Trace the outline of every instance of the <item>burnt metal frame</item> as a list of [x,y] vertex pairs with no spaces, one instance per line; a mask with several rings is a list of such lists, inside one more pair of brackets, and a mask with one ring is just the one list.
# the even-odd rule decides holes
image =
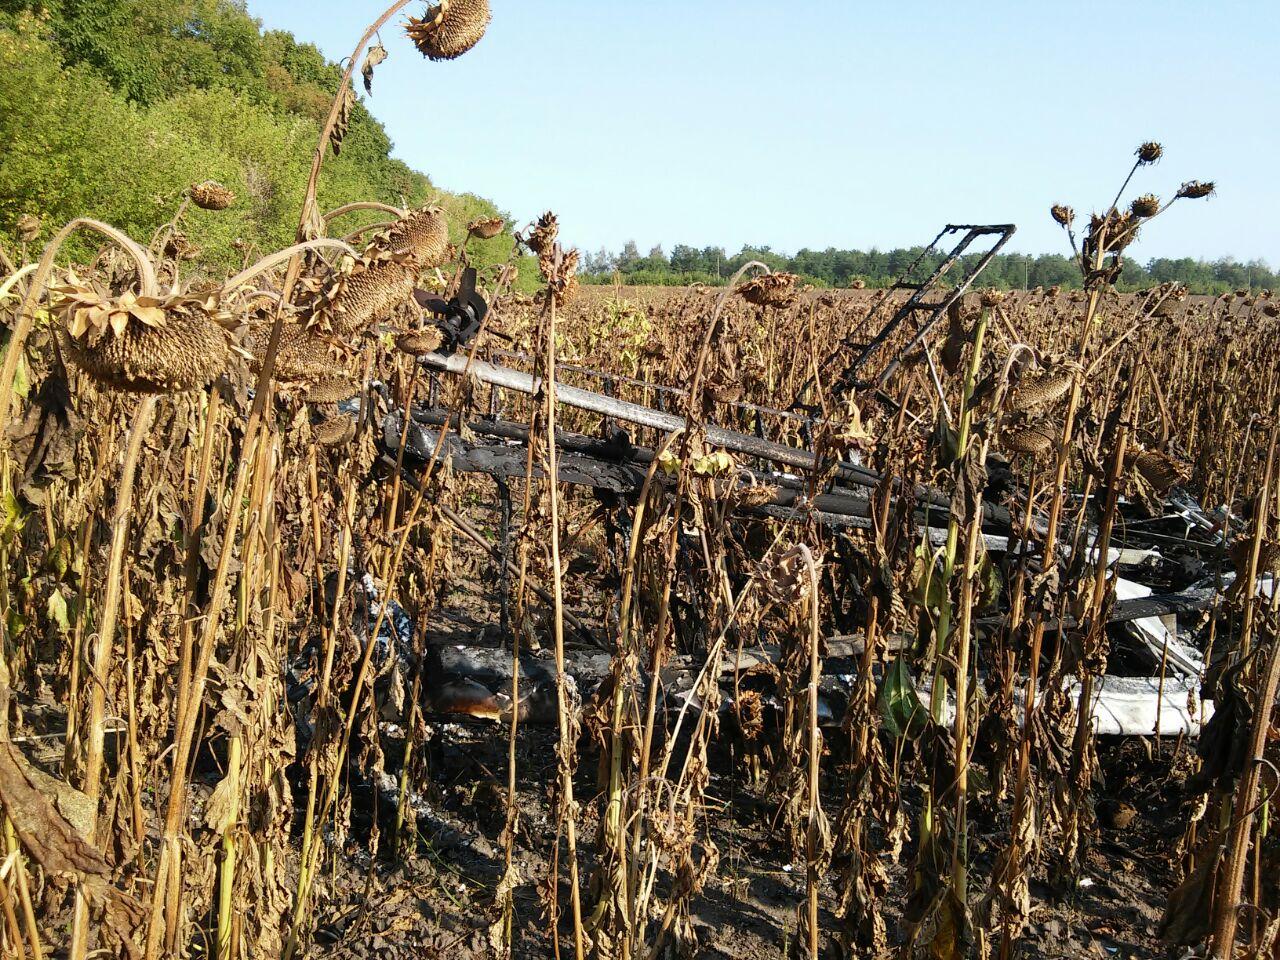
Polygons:
[[[943,314],[966,293],[975,280],[1016,232],[1014,224],[981,225],[947,224],[888,290],[912,290],[911,295],[903,302],[869,342],[861,343],[856,339],[858,332],[867,327],[890,301],[887,296],[876,305],[866,319],[828,354],[823,363],[824,368],[832,364],[843,350],[858,350],[858,355],[838,375],[831,386],[837,397],[853,390],[880,390],[906,357],[918,346]],[[926,310],[930,312],[928,317],[918,325],[912,338],[893,358],[875,380],[859,380],[856,375],[909,317]],[[960,279],[940,300],[926,301],[940,280],[960,259],[969,246],[982,237],[998,237],[992,246],[974,263],[966,266]],[[945,236],[965,232],[925,281],[916,282],[909,279],[925,257],[935,250]],[[815,384],[811,378],[800,387],[792,409],[805,409],[808,392]]]
[[[680,432],[688,427],[684,417],[567,385],[557,385],[557,400],[562,404],[668,433]],[[542,381],[531,374],[471,359],[460,354],[445,355],[432,353],[419,356],[418,362],[432,372],[459,374],[466,372],[482,383],[531,395],[540,391]],[[803,470],[813,470],[818,463],[815,453],[809,449],[796,448],[708,424],[703,434],[709,443],[736,453]],[[857,464],[842,462],[836,464],[836,475],[842,482],[859,487],[875,487],[881,480],[880,474]],[[950,497],[940,491],[917,484],[914,488],[915,497],[923,503],[945,508],[950,507]],[[989,502],[983,507],[990,520],[1008,529],[1013,525],[1006,508]]]

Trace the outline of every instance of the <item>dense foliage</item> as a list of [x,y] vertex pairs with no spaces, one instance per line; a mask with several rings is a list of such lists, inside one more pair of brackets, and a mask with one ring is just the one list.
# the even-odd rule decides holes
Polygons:
[[[634,243],[628,243],[619,254],[603,250],[585,259],[588,280],[611,283],[616,277],[629,284],[683,285],[695,282],[724,284],[741,265],[751,260],[763,261],[773,269],[795,273],[820,286],[845,287],[859,279],[871,287],[885,287],[897,279],[922,255],[923,247],[863,251],[828,249],[820,251],[803,249],[793,256],[782,255],[766,247],[745,247],[732,257],[721,247],[696,248],[677,244],[668,255],[659,246],[642,257]],[[1229,258],[1208,262],[1187,258],[1176,259],[1158,258],[1143,264],[1128,258],[1119,285],[1121,289],[1137,289],[1172,280],[1187,284],[1194,293],[1217,293],[1243,288],[1280,288],[1280,278],[1260,260],[1241,263]],[[1058,286],[1076,289],[1080,284],[1079,266],[1067,256],[1052,254],[1033,256],[1013,253],[998,255],[982,274],[982,285],[1005,289],[1015,289]],[[942,257],[932,254],[922,260],[914,275],[926,277]]]
[[[224,214],[189,213],[188,237],[203,250],[202,263],[230,268],[257,251],[279,248],[292,241],[311,151],[342,72],[317,49],[280,30],[263,31],[239,0],[0,0],[0,143],[0,248],[15,238],[17,219],[27,213],[42,218],[43,238],[76,214],[105,220],[144,240],[171,217],[187,184],[212,177],[230,186],[240,201]],[[801,250],[792,257],[748,246],[730,257],[722,247],[655,249],[645,256],[630,242],[618,254],[603,250],[585,258],[585,280],[639,284],[723,283],[742,263],[755,258],[821,286],[888,286],[920,255],[921,249]],[[448,212],[456,243],[469,220],[498,213],[493,204],[477,196],[438,191],[426,175],[391,157],[391,140],[361,102],[356,104],[341,156],[331,158],[319,188],[325,209],[357,198],[412,205],[434,199]],[[1276,274],[1263,263],[1183,258],[1128,262],[1119,286],[1131,290],[1174,279],[1198,293],[1280,286]],[[1075,286],[1080,272],[1067,256],[1005,254],[988,266],[982,282],[1000,288]],[[482,265],[506,258],[511,235],[472,244],[473,261]],[[532,283],[534,270],[525,269],[521,280]]]
[[[216,214],[190,210],[185,228],[190,240],[202,248],[201,262],[221,268],[239,265],[244,257],[292,243],[312,152],[342,72],[315,48],[282,31],[263,31],[238,0],[0,0],[0,143],[0,248],[16,240],[16,221],[26,213],[42,218],[42,241],[72,216],[89,216],[109,222],[144,242],[173,215],[187,186],[210,177],[227,185],[239,198],[231,209]],[[358,199],[417,205],[433,199],[447,210],[454,242],[460,242],[470,219],[500,214],[491,203],[473,195],[437,191],[428,177],[390,156],[392,144],[381,124],[357,102],[340,156],[329,158],[318,194],[323,209]],[[470,246],[474,261],[481,265],[505,259],[511,247],[510,233]]]

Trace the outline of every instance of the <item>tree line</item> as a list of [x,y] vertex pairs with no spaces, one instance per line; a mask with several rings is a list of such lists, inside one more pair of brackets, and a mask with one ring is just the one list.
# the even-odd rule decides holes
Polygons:
[[[944,257],[935,251],[924,257],[924,246],[879,250],[802,249],[791,257],[766,247],[746,246],[731,256],[721,247],[674,246],[668,255],[660,245],[643,257],[634,242],[628,242],[619,253],[603,249],[584,258],[585,275],[593,282],[651,285],[723,284],[744,264],[755,259],[775,270],[798,274],[809,282],[821,287],[848,287],[860,281],[869,287],[889,286],[919,261],[911,278],[924,279]],[[1279,276],[1260,259],[1242,263],[1230,258],[1207,261],[1190,258],[1155,258],[1143,263],[1127,258],[1119,285],[1123,289],[1136,289],[1174,280],[1186,284],[1193,293],[1218,293],[1244,288],[1280,288]],[[997,255],[982,273],[981,284],[1002,289],[1077,288],[1082,284],[1078,267],[1071,258],[1058,254],[1027,255],[1012,253]],[[965,257],[962,262],[972,263],[976,257]]]
[[[209,270],[236,268],[251,253],[281,248],[293,241],[314,146],[343,72],[317,49],[283,30],[264,30],[239,0],[0,0],[0,159],[0,247],[18,247],[16,224],[24,214],[41,218],[41,242],[74,216],[89,216],[113,224],[144,243],[174,214],[187,185],[212,178],[236,193],[238,202],[222,213],[189,210],[184,228],[201,253],[196,263]],[[357,101],[339,154],[327,160],[318,196],[324,210],[355,200],[376,200],[397,205],[440,204],[448,214],[454,242],[460,242],[471,219],[502,214],[488,199],[438,190],[428,176],[391,157],[392,142],[381,124]],[[510,235],[471,244],[472,261],[481,266],[507,258]],[[373,214],[342,221],[346,230],[386,216]],[[533,283],[537,271],[521,271]]]

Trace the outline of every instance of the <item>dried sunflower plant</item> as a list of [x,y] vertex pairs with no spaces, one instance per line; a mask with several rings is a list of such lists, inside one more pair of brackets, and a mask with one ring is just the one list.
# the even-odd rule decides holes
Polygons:
[[[239,201],[217,181],[193,183],[146,247],[106,224],[76,218],[27,263],[40,223],[17,224],[24,255],[0,287],[7,336],[0,391],[0,806],[3,810],[0,936],[6,956],[473,956],[678,957],[713,949],[804,957],[1018,957],[1039,949],[1033,914],[1082,891],[1114,816],[1106,779],[1124,772],[1095,730],[1094,707],[1116,660],[1136,656],[1112,617],[1131,530],[1177,516],[1216,518],[1194,548],[1213,562],[1212,604],[1179,626],[1204,652],[1203,688],[1218,708],[1196,742],[1131,736],[1176,802],[1162,937],[1222,958],[1276,951],[1273,706],[1280,678],[1275,601],[1251,588],[1280,567],[1276,400],[1279,311],[1269,293],[1194,298],[1174,284],[1122,295],[1126,250],[1172,206],[1213,194],[1213,183],[1182,182],[1169,201],[1127,191],[1163,158],[1159,144],[1143,143],[1116,198],[1082,225],[1068,206],[1052,207],[1080,269],[1080,291],[973,292],[957,299],[935,335],[870,394],[837,386],[854,341],[903,290],[813,291],[802,278],[748,262],[723,289],[648,291],[589,286],[550,211],[513,236],[504,217],[457,221],[432,202],[353,198],[325,212],[317,195],[327,156],[343,149],[359,68],[366,94],[388,54],[378,35],[410,2],[400,0],[369,25],[346,62],[304,184],[296,242],[210,280],[185,232]],[[407,19],[406,36],[429,61],[453,61],[481,41],[491,17],[485,0],[444,0]],[[471,269],[477,245],[511,241],[510,258],[492,274]],[[86,233],[103,245],[90,263],[65,263],[68,238]],[[518,257],[538,264],[537,295],[512,290]],[[1160,685],[1185,652],[1170,642],[1157,655]],[[1162,527],[1150,543],[1193,542]]]

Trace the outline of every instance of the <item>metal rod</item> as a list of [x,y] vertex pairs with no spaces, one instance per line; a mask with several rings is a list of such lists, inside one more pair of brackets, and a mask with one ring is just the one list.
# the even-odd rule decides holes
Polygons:
[[[566,405],[669,433],[679,432],[687,427],[683,417],[571,386],[560,386],[557,390],[558,399]],[[714,446],[803,470],[814,470],[817,465],[815,456],[810,452],[715,426],[705,428],[705,439]],[[456,374],[466,371],[481,382],[533,395],[541,389],[541,383],[531,374],[468,358],[460,354],[448,355],[429,353],[418,358],[421,362],[435,369]],[[875,487],[882,480],[875,471],[841,461],[836,467],[837,477],[856,486]],[[949,508],[950,499],[938,491],[917,484],[914,491],[916,499],[934,506]],[[988,503],[983,509],[991,521],[1006,526],[1011,525],[1007,509]]]
[[[623,375],[609,373],[591,368],[565,363],[557,363],[557,369],[595,378],[606,382],[621,383],[632,386],[654,390],[655,392],[677,396],[688,396],[688,390],[684,388],[650,383]],[[791,411],[777,409],[744,401],[728,401],[726,406],[759,414],[811,424],[822,424],[828,421]],[[534,358],[522,352],[503,349],[493,349],[489,354],[511,360],[532,362]]]

